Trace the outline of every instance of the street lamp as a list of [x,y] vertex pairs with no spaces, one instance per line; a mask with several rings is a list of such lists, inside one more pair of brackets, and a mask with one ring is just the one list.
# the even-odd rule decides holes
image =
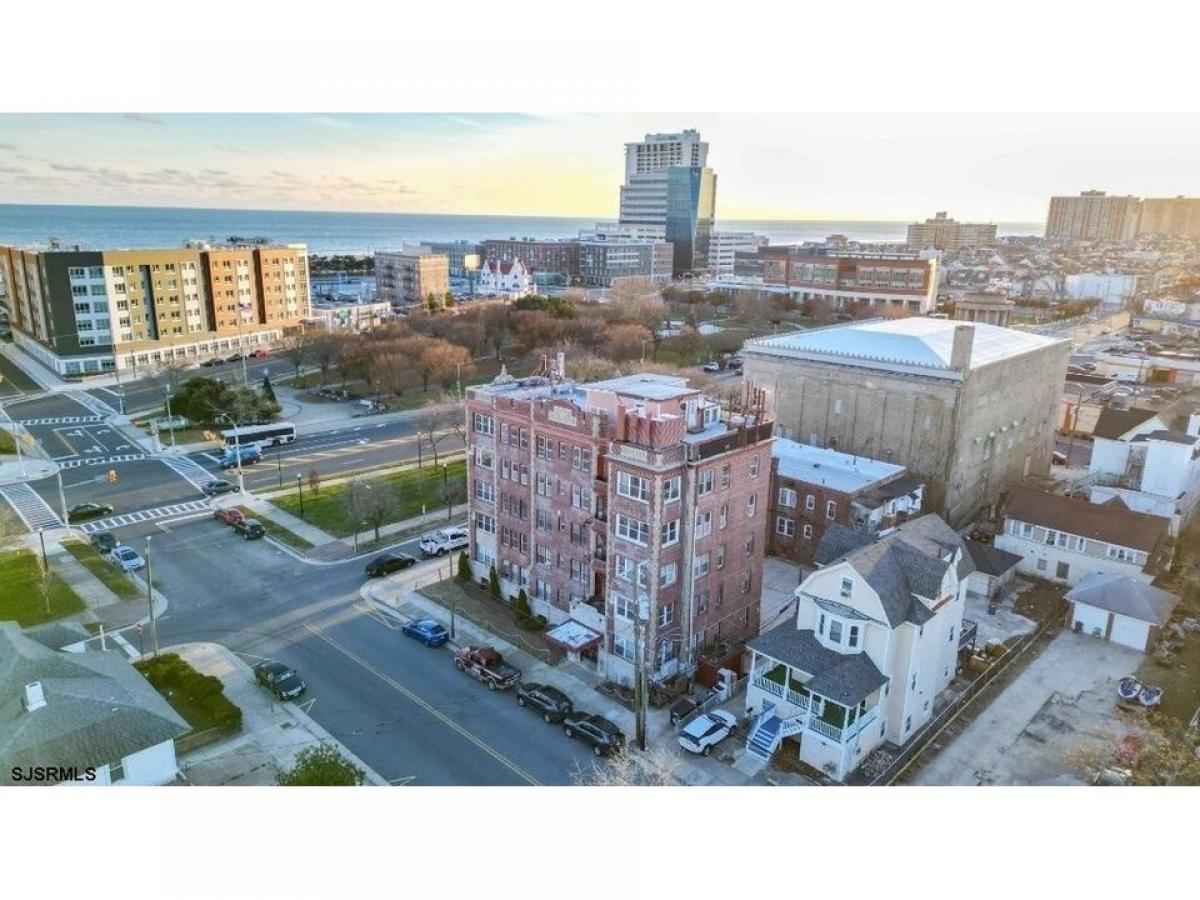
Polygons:
[[302,476],[297,473],[297,480],[299,504],[299,514],[301,519],[304,520],[304,508],[302,484]]
[[176,449],[176,441],[173,423],[173,417],[170,404],[171,394],[171,389],[169,385],[164,386],[166,408],[168,423],[171,439],[171,445],[172,449]]
[[21,449],[21,437],[18,431],[18,426],[8,413],[4,407],[0,404],[0,409],[3,413],[5,418],[11,426],[12,435],[18,460],[20,474],[22,478],[26,478],[26,472],[24,462],[24,458]]
[[239,493],[245,494],[240,438],[240,434],[237,423],[227,414],[223,413],[218,413],[217,418],[226,420],[232,425],[235,439],[235,451],[237,459],[237,464]]

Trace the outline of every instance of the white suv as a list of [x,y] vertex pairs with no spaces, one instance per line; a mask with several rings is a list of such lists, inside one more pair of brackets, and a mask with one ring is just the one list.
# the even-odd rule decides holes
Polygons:
[[419,544],[421,550],[427,557],[441,556],[451,551],[466,547],[469,543],[467,529],[463,527],[448,527],[422,537]]

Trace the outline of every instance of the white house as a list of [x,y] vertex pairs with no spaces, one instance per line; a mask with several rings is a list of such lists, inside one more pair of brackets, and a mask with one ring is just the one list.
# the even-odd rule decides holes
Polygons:
[[995,537],[994,547],[1021,557],[1016,570],[1023,574],[1073,586],[1087,575],[1099,572],[1134,577],[1149,583],[1170,561],[1169,521],[1165,518],[1133,511],[1118,497],[1096,505],[1085,500],[1018,487],[1012,491],[1005,508],[1003,531]]
[[[191,729],[120,651],[63,653],[25,635],[14,622],[0,623],[0,784],[43,783],[154,785],[170,782],[177,774],[174,740]],[[34,769],[54,766],[56,770],[52,778],[39,780]]]
[[1084,577],[1065,597],[1069,604],[1067,623],[1072,629],[1142,651],[1148,651],[1157,639],[1159,631],[1168,621],[1180,597],[1133,578],[1108,574],[1095,574]]
[[530,272],[520,259],[506,260],[486,260],[479,272],[477,289],[479,294],[486,296],[501,296],[510,299],[518,299],[535,293],[534,281]]
[[747,691],[747,714],[753,718],[748,745],[750,753],[768,759],[787,737],[798,743],[798,759],[840,781],[845,779],[875,747],[886,742],[901,746],[932,716],[935,698],[953,679],[962,631],[966,580],[972,565],[959,536],[937,515],[927,515],[905,522],[873,542],[851,550],[809,575],[796,590],[797,617],[748,642],[753,664]]

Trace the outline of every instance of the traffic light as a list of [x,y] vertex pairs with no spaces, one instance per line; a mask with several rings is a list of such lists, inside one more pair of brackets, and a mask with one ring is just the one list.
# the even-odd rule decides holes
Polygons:
[[117,473],[115,469],[110,469],[107,474],[107,480],[109,483],[113,483],[117,482],[118,478]]

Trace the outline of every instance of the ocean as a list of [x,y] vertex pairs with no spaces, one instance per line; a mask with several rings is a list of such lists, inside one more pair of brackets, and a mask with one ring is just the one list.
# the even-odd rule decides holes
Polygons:
[[[409,243],[515,237],[558,238],[576,237],[580,230],[594,227],[597,218],[252,210],[181,208],[0,204],[0,244],[35,245],[56,237],[65,245],[77,244],[92,249],[171,247],[191,239],[219,241],[232,237],[266,237],[281,243],[305,243],[313,254],[367,254]],[[762,221],[718,220],[718,229],[753,231],[767,236],[772,244],[788,244],[822,240],[832,233],[866,242],[903,242],[907,222],[889,221]],[[1042,223],[997,223],[1000,235],[1036,235],[1042,232]]]

